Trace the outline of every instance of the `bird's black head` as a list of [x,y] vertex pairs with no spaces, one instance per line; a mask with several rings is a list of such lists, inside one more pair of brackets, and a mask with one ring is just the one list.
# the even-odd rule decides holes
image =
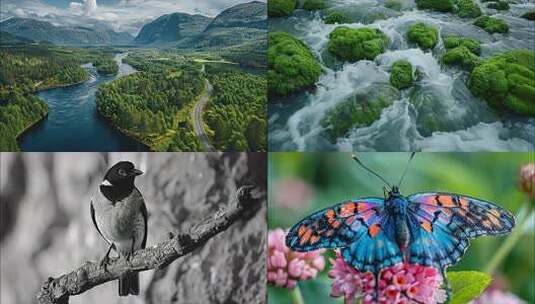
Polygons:
[[135,177],[142,174],[143,172],[135,168],[131,162],[125,161],[121,161],[116,164],[108,170],[105,176],[103,181],[100,185],[100,190],[103,195],[111,201],[114,202],[121,200],[131,194],[134,187],[134,183]]
[[102,185],[109,186],[133,185],[135,177],[139,175],[143,174],[143,172],[135,168],[133,163],[126,161],[122,161],[117,163],[108,170],[104,178]]

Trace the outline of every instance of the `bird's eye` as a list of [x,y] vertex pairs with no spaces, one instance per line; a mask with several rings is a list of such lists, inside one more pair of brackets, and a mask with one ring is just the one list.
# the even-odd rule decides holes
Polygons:
[[119,169],[118,172],[119,174],[123,176],[126,175],[125,171],[123,169]]

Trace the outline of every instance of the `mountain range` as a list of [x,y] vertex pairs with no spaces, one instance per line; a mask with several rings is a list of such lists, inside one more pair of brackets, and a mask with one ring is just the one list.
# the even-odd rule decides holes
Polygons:
[[10,41],[25,42],[48,42],[60,45],[119,45],[134,44],[139,46],[162,47],[174,47],[182,49],[208,49],[232,47],[243,45],[257,45],[265,43],[267,30],[267,6],[265,2],[254,1],[247,3],[239,4],[225,10],[214,18],[197,14],[193,15],[179,12],[164,15],[143,26],[135,38],[127,33],[113,31],[110,27],[101,24],[90,26],[57,26],[49,22],[34,19],[14,17],[0,23],[0,29],[3,35],[2,42]]
[[73,26],[56,26],[49,22],[34,19],[14,17],[6,20],[0,23],[0,28],[2,32],[6,32],[16,36],[26,38],[38,42],[44,41],[62,45],[109,45],[113,44],[118,45],[131,43],[133,38],[130,34],[122,32],[116,32],[109,28],[101,25],[93,27]]
[[179,48],[201,48],[222,47],[231,46],[254,41],[260,39],[265,39],[267,27],[267,8],[265,2],[254,1],[247,3],[239,4],[228,9],[222,12],[214,18],[211,18],[199,15],[191,15],[183,13],[175,13],[162,16],[144,26],[135,39],[136,44],[147,45],[160,45],[175,46]]

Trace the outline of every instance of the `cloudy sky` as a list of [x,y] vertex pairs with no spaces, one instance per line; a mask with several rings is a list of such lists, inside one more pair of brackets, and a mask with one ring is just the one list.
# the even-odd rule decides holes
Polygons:
[[57,25],[70,25],[75,24],[90,25],[107,24],[117,31],[125,31],[135,35],[144,24],[151,21],[164,14],[180,12],[210,16],[214,16],[227,8],[237,4],[252,1],[250,0],[1,0],[1,21],[14,16],[35,18],[51,22]]

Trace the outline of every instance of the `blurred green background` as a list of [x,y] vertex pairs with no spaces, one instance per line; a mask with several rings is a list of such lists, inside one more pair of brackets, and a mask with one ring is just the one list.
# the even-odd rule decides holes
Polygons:
[[[315,211],[350,198],[369,196],[383,197],[383,183],[360,167],[348,153],[270,153],[268,158],[269,174],[268,182],[269,194],[268,224],[270,229],[281,227],[287,229],[303,217]],[[523,204],[527,202],[527,197],[518,187],[520,165],[535,161],[535,153],[417,153],[401,187],[401,193],[406,196],[416,192],[431,191],[442,191],[463,194],[493,202],[516,214]],[[517,295],[529,303],[535,303],[535,237],[533,223],[499,269],[498,274],[494,276],[496,283]],[[409,157],[410,153],[358,153],[359,158],[368,166],[380,174],[392,184],[397,184]],[[461,262],[449,270],[482,270],[506,237],[482,237],[473,241]],[[327,276],[327,271],[331,268],[328,262],[327,267],[317,279],[298,283],[306,303],[342,303],[341,298],[336,301],[329,297],[331,280]],[[292,303],[290,293],[286,289],[268,286],[268,303]]]

